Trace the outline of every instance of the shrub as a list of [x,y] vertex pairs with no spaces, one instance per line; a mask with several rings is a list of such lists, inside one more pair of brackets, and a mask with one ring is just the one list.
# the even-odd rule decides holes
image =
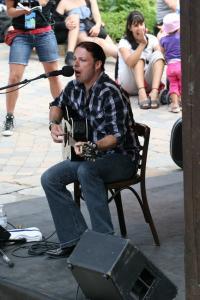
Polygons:
[[130,11],[136,10],[140,11],[145,16],[145,22],[149,32],[153,32],[153,28],[155,23],[155,0],[118,0],[100,0],[98,1],[101,14],[102,18],[105,24],[106,24],[106,28],[110,36],[116,41],[117,41],[123,36],[125,28],[126,19]]
[[126,20],[127,16],[127,12],[123,11],[121,12],[117,12],[101,13],[102,19],[106,26],[106,29],[108,33],[111,37],[114,40],[118,42],[120,38],[124,35]]

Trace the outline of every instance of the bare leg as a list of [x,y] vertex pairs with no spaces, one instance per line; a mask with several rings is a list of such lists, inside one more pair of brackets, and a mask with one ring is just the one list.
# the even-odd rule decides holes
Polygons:
[[79,30],[79,16],[77,15],[72,15],[68,17],[68,21],[65,22],[69,23],[67,22],[73,22],[73,27],[69,27],[72,29],[69,29],[68,36],[67,47],[67,51],[74,52],[74,50],[78,40]]
[[[53,98],[56,98],[61,93],[62,89],[62,84],[60,79],[59,76],[54,76],[56,77],[50,77],[48,78],[50,86],[50,90]],[[53,62],[44,62],[42,63],[44,68],[46,74],[47,73],[56,70],[59,68],[57,60]]]
[[77,43],[78,39],[79,32],[79,28],[80,22],[79,15],[75,14],[67,17],[65,22],[67,27],[69,31],[68,30],[67,48],[67,52],[65,58],[65,64],[71,66],[73,66],[74,60],[74,55],[73,53]]
[[170,96],[171,100],[170,111],[174,113],[176,113],[180,112],[179,101],[179,97],[176,93],[172,93]]
[[79,32],[79,34],[78,41],[80,42],[85,41],[89,41],[94,42],[100,45],[103,49],[107,57],[111,56],[115,58],[117,58],[117,47],[113,42],[110,37],[107,36],[106,39],[104,39],[96,37],[91,37],[86,34],[86,32]]
[[[7,92],[6,97],[6,108],[7,112],[5,120],[3,127],[2,134],[4,136],[10,136],[13,134],[14,124],[14,112],[17,100],[19,93],[18,86],[14,86],[16,87],[9,88],[5,91]],[[9,85],[14,84],[15,84],[21,81],[25,69],[25,65],[19,64],[10,64],[9,67],[9,78],[8,83]]]
[[148,109],[150,106],[150,102],[147,96],[145,87],[144,74],[144,62],[141,58],[137,63],[133,69],[133,72],[138,89],[138,99],[140,108],[144,109]]
[[[8,84],[14,84],[20,82],[22,78],[25,69],[25,65],[17,64],[10,64],[9,67],[9,77]],[[17,86],[15,86],[15,87],[7,89],[7,93],[8,91],[9,93],[6,94],[6,105],[7,113],[12,113],[13,115],[16,104],[19,93],[19,91],[17,88]],[[11,93],[10,91],[14,90]]]
[[160,59],[156,61],[153,66],[153,76],[152,85],[152,89],[149,95],[151,99],[152,104],[151,105],[152,108],[157,108],[159,105],[158,99],[159,93],[159,88],[163,72],[164,68],[164,61],[161,59]]

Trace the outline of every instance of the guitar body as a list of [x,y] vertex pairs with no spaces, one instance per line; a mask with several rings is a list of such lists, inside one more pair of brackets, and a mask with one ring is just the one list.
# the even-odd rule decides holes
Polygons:
[[62,152],[63,156],[63,159],[69,159],[73,161],[80,161],[84,160],[84,158],[76,155],[76,154],[73,147],[76,141],[81,141],[85,142],[88,141],[88,124],[86,119],[82,118],[74,111],[71,108],[67,107],[66,110],[66,119],[63,120],[63,126],[64,136]]
[[182,144],[182,118],[179,118],[174,124],[171,131],[170,144],[170,154],[174,162],[181,168],[183,168],[183,163]]

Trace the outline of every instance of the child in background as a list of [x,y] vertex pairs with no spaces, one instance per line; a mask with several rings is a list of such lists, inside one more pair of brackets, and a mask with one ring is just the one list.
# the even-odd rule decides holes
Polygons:
[[165,55],[167,66],[167,78],[169,82],[169,91],[171,100],[170,111],[174,113],[180,112],[181,108],[181,60],[180,37],[180,15],[176,13],[170,13],[165,16],[163,20],[163,35],[160,40],[160,44]]

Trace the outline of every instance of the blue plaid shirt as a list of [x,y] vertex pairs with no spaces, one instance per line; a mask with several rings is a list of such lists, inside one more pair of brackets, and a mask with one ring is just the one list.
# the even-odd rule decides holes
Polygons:
[[69,82],[59,97],[56,98],[49,106],[56,106],[61,108],[65,114],[66,110],[65,106],[69,106],[82,118],[86,118],[92,131],[90,138],[91,142],[95,142],[103,138],[108,135],[114,135],[117,139],[117,145],[115,149],[108,150],[104,153],[110,153],[114,152],[131,155],[133,159],[136,159],[136,152],[138,158],[139,143],[138,138],[134,132],[134,121],[128,96],[123,92],[117,84],[104,73],[102,73],[98,79],[90,89],[88,94],[86,97],[86,91],[84,85],[76,80]]

